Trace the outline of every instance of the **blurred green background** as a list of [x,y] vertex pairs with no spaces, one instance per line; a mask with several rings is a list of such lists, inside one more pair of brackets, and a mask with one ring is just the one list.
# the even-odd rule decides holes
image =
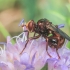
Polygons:
[[[36,23],[39,19],[43,18],[47,18],[48,19],[56,25],[61,24],[65,24],[65,27],[61,29],[64,31],[64,32],[70,36],[70,0],[0,0],[0,42],[3,42],[1,41],[5,42],[6,40],[6,38],[8,35],[13,36],[17,35],[21,33],[23,31],[21,27],[18,26],[18,25],[23,18],[24,18],[26,22],[27,22],[32,19],[35,20]],[[69,44],[68,45],[69,47]]]
[[[18,25],[23,18],[24,18],[26,22],[27,22],[32,19],[36,22],[40,19],[42,18],[46,18],[48,19],[56,25],[61,24],[65,24],[65,27],[61,29],[64,31],[64,32],[70,36],[70,0],[0,0],[0,42],[6,42],[6,39],[9,34],[11,37],[12,37],[19,34],[23,31],[21,27],[18,26]],[[70,48],[70,41],[67,46]],[[46,70],[47,69],[43,69],[46,68],[45,66],[42,70]]]

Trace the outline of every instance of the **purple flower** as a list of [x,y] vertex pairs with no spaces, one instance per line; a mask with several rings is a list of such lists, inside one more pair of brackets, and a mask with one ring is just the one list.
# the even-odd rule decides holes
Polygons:
[[[27,38],[27,33],[24,32],[20,34],[20,35],[12,37],[13,38],[7,37],[7,42],[5,46],[4,45],[5,49],[0,50],[2,51],[0,58],[0,69],[3,70],[41,70],[41,69],[45,64],[47,61],[48,65],[48,70],[70,70],[70,55],[69,57],[70,53],[70,50],[66,48],[67,39],[65,42],[62,48],[58,50],[58,52],[60,56],[61,60],[60,58],[59,60],[55,49],[53,49],[48,46],[48,50],[46,50],[46,44],[47,44],[44,38],[42,37],[41,37],[38,39],[30,40],[27,45],[27,46],[21,55],[20,54],[20,53],[25,46]],[[11,43],[11,41],[14,37],[16,39],[16,43],[14,44]],[[51,58],[49,57],[46,51],[50,52],[48,53],[53,57]],[[27,28],[22,28],[25,29]]]
[[[45,46],[46,44],[45,39],[42,38],[42,37],[37,40],[33,40],[29,41],[29,42],[26,48],[22,54],[21,56],[20,53],[24,47],[26,42],[26,40],[24,36],[25,36],[24,33],[21,33],[21,34],[12,38],[8,37],[7,38],[7,43],[5,47],[6,48],[3,52],[3,55],[1,57],[1,62],[6,65],[8,65],[6,66],[10,69],[8,70],[17,70],[15,69],[20,70],[18,69],[23,70],[39,70],[44,66],[46,59],[50,56],[47,56],[44,60],[43,56],[48,55],[46,53]],[[11,40],[14,38],[16,38],[16,43],[13,45],[11,42]],[[1,69],[3,67],[2,65]],[[41,40],[42,39],[44,40]]]
[[[54,58],[49,59],[47,60],[48,64],[48,70],[70,70],[69,65],[69,64],[67,64],[65,60],[67,59],[63,59],[65,58],[59,60]],[[70,61],[68,62],[70,63]]]
[[[70,50],[65,47],[61,49],[63,50],[60,52],[61,54],[60,53],[61,57],[60,59],[53,58],[47,59],[48,66],[48,70],[70,70]],[[62,54],[62,52],[63,52],[63,53]]]

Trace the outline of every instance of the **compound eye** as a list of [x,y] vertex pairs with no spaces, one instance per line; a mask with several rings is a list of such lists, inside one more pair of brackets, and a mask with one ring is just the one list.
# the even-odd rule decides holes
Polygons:
[[29,31],[33,31],[34,27],[34,23],[35,24],[33,20],[30,20],[27,25],[27,27]]

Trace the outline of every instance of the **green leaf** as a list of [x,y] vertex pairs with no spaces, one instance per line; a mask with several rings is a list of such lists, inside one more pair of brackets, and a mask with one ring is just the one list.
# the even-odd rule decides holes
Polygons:
[[48,70],[48,63],[44,64],[46,65],[40,70]]

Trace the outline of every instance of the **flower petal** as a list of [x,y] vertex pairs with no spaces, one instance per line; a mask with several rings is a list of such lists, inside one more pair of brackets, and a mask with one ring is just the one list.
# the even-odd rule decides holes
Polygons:
[[24,70],[25,68],[25,66],[20,63],[20,62],[16,60],[15,62],[14,60],[14,64],[15,70]]
[[35,53],[32,58],[31,65],[33,64],[35,57],[36,53]]
[[26,65],[30,64],[29,63],[29,56],[26,52],[22,54],[20,58],[20,63]]
[[9,66],[3,63],[0,63],[0,70],[10,70],[10,68],[8,67]]

